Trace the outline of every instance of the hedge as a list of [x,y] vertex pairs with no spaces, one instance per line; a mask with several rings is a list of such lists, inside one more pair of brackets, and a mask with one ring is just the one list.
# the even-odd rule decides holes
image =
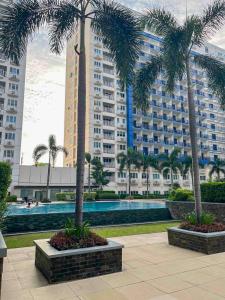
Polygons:
[[92,192],[88,193],[90,192],[85,192],[84,195],[84,201],[89,200],[90,200],[94,201],[96,198],[96,192]]
[[225,203],[225,182],[209,182],[207,183],[202,183],[201,186],[201,191],[202,201],[205,202],[224,203]]
[[17,200],[17,196],[15,195],[8,195],[6,199],[7,202],[16,202]]
[[56,193],[56,200],[61,201],[70,201],[75,199],[75,193],[73,192],[59,192],[61,193]]
[[187,189],[177,188],[179,189],[174,189],[170,191],[168,198],[169,200],[176,201],[194,201],[194,198],[193,191]]
[[103,200],[119,199],[119,195],[118,195],[114,193],[101,193],[97,195],[96,199]]
[[6,196],[7,196],[7,192],[11,182],[11,167],[8,163],[4,162],[0,162],[0,201],[5,200]]

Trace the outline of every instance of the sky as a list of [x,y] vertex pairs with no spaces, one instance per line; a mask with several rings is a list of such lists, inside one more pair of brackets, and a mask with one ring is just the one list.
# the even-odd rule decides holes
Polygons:
[[[22,141],[22,148],[21,153],[23,157],[23,164],[33,164],[32,157],[33,148],[38,144],[47,144],[48,136],[52,134],[56,135],[58,145],[63,145],[64,135],[64,111],[65,89],[65,50],[59,57],[51,53],[48,46],[48,34],[47,30],[43,28],[34,38],[29,44],[28,49],[26,75],[23,128]],[[202,10],[213,0],[149,0],[123,0],[122,3],[138,11],[142,12],[146,9],[155,7],[164,8],[173,12],[180,21],[186,16],[186,1],[188,14],[201,14]],[[211,42],[221,47],[225,48],[225,24],[219,32],[213,36]],[[58,167],[63,165],[63,157],[59,154],[57,162]],[[47,158],[43,157],[42,161],[45,162]]]

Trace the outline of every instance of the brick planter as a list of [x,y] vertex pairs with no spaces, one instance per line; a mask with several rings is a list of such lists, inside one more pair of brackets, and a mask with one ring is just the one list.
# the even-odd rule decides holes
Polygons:
[[79,279],[91,277],[113,273],[122,271],[122,251],[123,245],[117,243],[109,240],[108,245],[88,248],[77,249],[71,250],[59,251],[50,246],[48,242],[50,240],[38,240],[34,242],[36,246],[35,263],[36,266],[42,273],[45,276],[49,283],[54,283],[59,282]]
[[213,254],[223,252],[225,252],[225,231],[212,233],[203,233],[191,231],[186,230],[175,227],[168,229],[168,238],[169,244],[175,246],[200,252],[207,254]]
[[8,256],[7,255],[7,248],[3,237],[1,231],[0,232],[0,300],[1,298],[1,291],[2,281],[3,265],[4,257]]

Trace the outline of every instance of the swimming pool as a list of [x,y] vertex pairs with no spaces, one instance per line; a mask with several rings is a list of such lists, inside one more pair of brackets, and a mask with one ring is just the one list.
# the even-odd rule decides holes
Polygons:
[[[98,212],[122,210],[152,209],[161,208],[165,208],[165,204],[161,202],[160,203],[154,202],[150,202],[128,201],[101,201],[97,202],[84,202],[84,212]],[[33,206],[29,208],[22,204],[18,205],[11,205],[8,207],[7,216],[26,215],[41,214],[64,213],[73,213],[75,209],[75,203],[52,203],[50,204],[41,204],[37,207]]]

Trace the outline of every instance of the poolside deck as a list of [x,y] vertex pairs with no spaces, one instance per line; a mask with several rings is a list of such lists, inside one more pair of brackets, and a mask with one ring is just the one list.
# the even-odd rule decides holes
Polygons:
[[4,264],[3,283],[2,300],[114,300],[172,300],[176,299],[185,300],[216,300],[225,299],[225,253],[210,256],[178,248],[172,247],[167,244],[167,238],[165,233],[158,234],[150,234],[116,238],[113,239],[125,244],[123,259],[123,272],[94,278],[77,281],[73,281],[55,285],[48,285],[45,279],[34,267],[34,247],[10,250]]

